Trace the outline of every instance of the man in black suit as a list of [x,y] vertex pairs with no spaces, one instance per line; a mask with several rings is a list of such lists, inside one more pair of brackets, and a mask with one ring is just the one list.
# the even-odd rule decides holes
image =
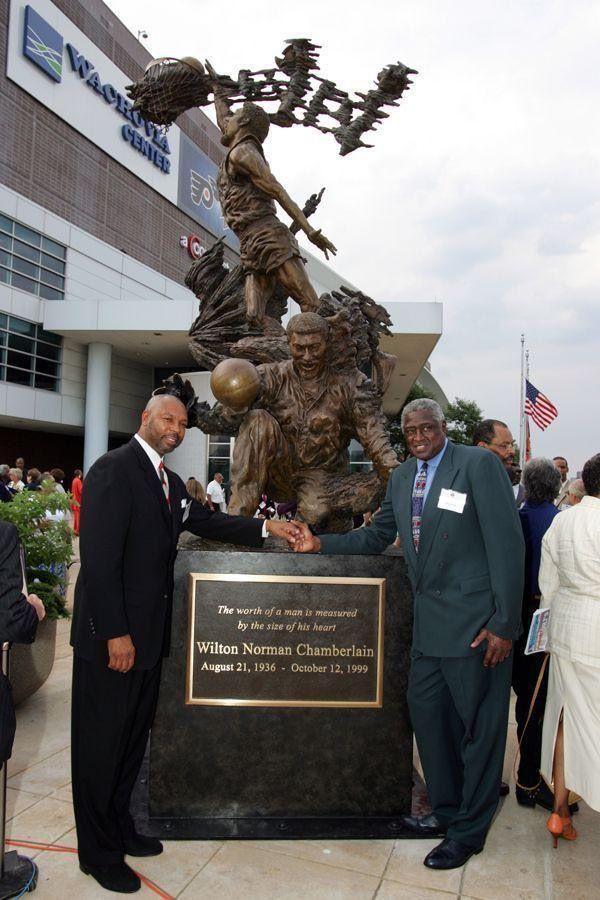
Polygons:
[[[45,614],[43,603],[35,594],[25,595],[25,591],[23,564],[17,530],[11,523],[0,520],[0,645],[5,642],[30,643],[34,641],[38,622],[44,618]],[[10,685],[6,677],[0,672],[0,767],[11,755],[15,729],[15,714]]]
[[296,532],[295,525],[214,513],[188,496],[182,479],[164,467],[163,457],[182,442],[187,424],[186,406],[171,395],[152,397],[142,415],[141,428],[128,444],[104,455],[90,469],[84,482],[81,510],[80,539],[81,569],[76,586],[72,634],[74,653],[72,725],[73,793],[80,867],[108,890],[127,893],[140,889],[140,878],[124,863],[124,856],[153,856],[163,851],[160,841],[137,834],[129,810],[130,798],[142,761],[157,702],[162,657],[169,651],[174,562],[181,530],[218,540],[259,547],[268,533],[284,537]]

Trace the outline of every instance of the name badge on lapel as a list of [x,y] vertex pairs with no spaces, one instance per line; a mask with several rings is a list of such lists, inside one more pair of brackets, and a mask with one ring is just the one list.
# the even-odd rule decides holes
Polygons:
[[439,497],[438,508],[461,514],[463,513],[467,498],[467,494],[448,489],[442,489]]

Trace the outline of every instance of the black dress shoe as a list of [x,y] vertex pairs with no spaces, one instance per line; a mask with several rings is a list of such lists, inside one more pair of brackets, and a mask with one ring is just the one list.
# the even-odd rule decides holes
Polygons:
[[83,873],[91,876],[106,890],[121,893],[132,893],[137,891],[141,888],[141,883],[139,878],[131,868],[125,862],[104,866],[100,866],[88,865],[80,861],[80,868]]
[[501,797],[503,797],[509,795],[510,791],[509,785],[501,780],[500,787],[500,788],[499,792]]
[[442,825],[434,814],[420,817],[414,816],[402,816],[401,821],[404,826],[411,831],[423,837],[431,837],[442,836],[446,834],[446,827]]
[[157,838],[143,835],[136,833],[124,840],[124,847],[126,855],[136,857],[147,857],[159,855],[163,852],[163,845]]
[[458,868],[463,866],[472,855],[479,854],[483,848],[474,848],[449,838],[445,838],[442,842],[427,855],[424,861],[424,865],[429,868],[438,870]]
[[[515,790],[516,798],[518,803],[523,806],[532,808],[537,805],[551,812],[553,811],[554,797],[546,783],[542,781],[537,788],[530,790],[525,789],[517,786]],[[578,803],[569,804],[569,810],[572,815],[579,811]]]

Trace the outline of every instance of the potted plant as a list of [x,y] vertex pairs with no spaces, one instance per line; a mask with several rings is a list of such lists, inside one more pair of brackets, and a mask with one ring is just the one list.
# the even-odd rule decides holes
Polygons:
[[11,653],[11,678],[14,699],[16,704],[35,692],[47,679],[52,669],[55,654],[57,619],[70,617],[66,602],[67,574],[72,554],[72,536],[67,520],[71,500],[70,495],[54,491],[52,484],[44,482],[40,491],[24,491],[14,496],[12,502],[0,503],[0,518],[13,523],[17,529],[25,554],[28,593],[37,593],[46,608],[46,617],[38,626],[36,641],[33,645],[15,645]]

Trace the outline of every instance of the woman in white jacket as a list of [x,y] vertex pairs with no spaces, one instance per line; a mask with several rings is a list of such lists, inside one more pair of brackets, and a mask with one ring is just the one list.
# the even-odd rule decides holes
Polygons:
[[580,503],[557,516],[544,536],[539,581],[542,597],[541,606],[550,606],[549,649],[551,654],[548,691],[543,728],[541,772],[554,787],[554,811],[547,823],[556,847],[558,836],[573,841],[577,836],[569,815],[568,802],[569,790],[579,794],[593,809],[600,810],[600,453],[585,463],[582,475],[587,494]]

